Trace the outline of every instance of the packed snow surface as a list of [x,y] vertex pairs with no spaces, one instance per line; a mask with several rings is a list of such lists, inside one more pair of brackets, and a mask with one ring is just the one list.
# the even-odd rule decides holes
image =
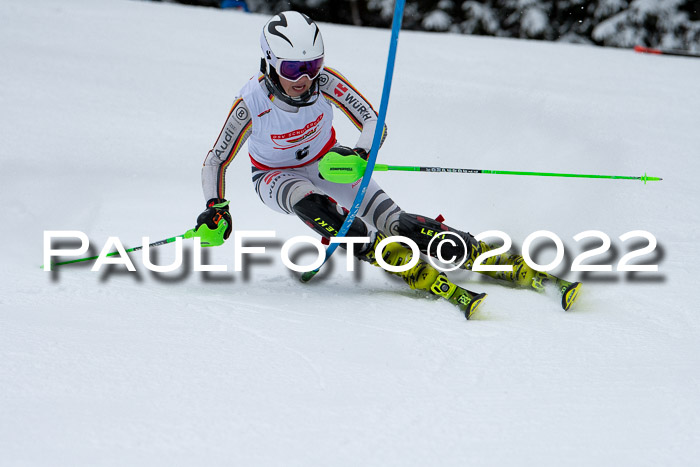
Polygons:
[[[374,177],[406,211],[445,217],[448,224],[476,234],[490,229],[506,232],[518,249],[530,233],[546,229],[561,238],[567,254],[555,273],[585,284],[574,311],[562,312],[556,297],[507,287],[465,271],[450,274],[463,287],[489,293],[476,320],[468,321],[451,304],[408,289],[400,280],[363,262],[347,273],[343,250],[306,286],[280,260],[281,245],[296,235],[313,235],[298,219],[265,209],[253,191],[245,147],[228,169],[227,190],[237,231],[276,231],[276,237],[247,241],[267,252],[249,256],[243,271],[236,271],[234,242],[205,251],[203,262],[228,267],[226,272],[193,272],[192,242],[184,241],[184,264],[172,273],[150,273],[138,252],[130,254],[137,272],[113,264],[93,273],[90,263],[43,271],[44,231],[84,231],[96,256],[112,236],[128,247],[177,235],[192,227],[203,206],[199,167],[223,124],[236,92],[259,69],[259,32],[267,17],[237,12],[125,0],[5,0],[0,3],[0,150],[3,230],[0,276],[0,465],[281,465],[292,466],[481,465],[586,466],[695,465],[700,454],[700,314],[697,299],[700,145],[700,60],[642,55],[626,50],[430,33],[402,32],[388,114],[389,136],[379,155],[379,163],[490,169],[664,177],[662,182],[393,172]],[[322,24],[328,63],[342,72],[379,108],[390,31]],[[575,234],[597,229],[611,239],[611,249],[582,264],[611,264],[612,272],[571,272],[575,257],[602,244],[595,237],[574,241]],[[622,242],[621,234],[645,230],[659,241],[654,250],[629,264],[658,264],[658,272],[617,272],[622,256],[649,243],[641,237]],[[352,146],[358,133],[340,112],[335,112],[339,142]],[[551,240],[535,241],[536,259],[543,265],[555,258]],[[175,245],[153,248],[153,260],[165,266],[175,260]],[[313,254],[307,249],[297,254],[299,264],[312,262]]]

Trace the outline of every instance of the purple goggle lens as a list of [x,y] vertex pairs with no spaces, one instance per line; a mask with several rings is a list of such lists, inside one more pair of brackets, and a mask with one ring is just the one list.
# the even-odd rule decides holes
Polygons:
[[281,61],[279,68],[279,75],[290,81],[295,82],[299,80],[302,76],[307,75],[309,79],[315,79],[323,68],[323,57],[322,57],[308,61]]

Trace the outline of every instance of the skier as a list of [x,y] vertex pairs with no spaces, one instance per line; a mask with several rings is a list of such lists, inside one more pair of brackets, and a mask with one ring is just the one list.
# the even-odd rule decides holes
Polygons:
[[[344,206],[352,206],[359,184],[336,184],[323,179],[318,170],[319,160],[328,153],[367,159],[378,118],[372,106],[354,86],[338,71],[324,65],[324,44],[319,27],[307,16],[292,10],[276,14],[264,25],[260,38],[262,55],[260,72],[243,86],[233,104],[224,126],[213,147],[207,154],[202,171],[202,185],[207,208],[198,216],[195,232],[207,246],[221,245],[229,236],[233,226],[228,202],[225,198],[225,170],[247,140],[255,190],[264,204],[275,211],[297,216],[324,238],[334,237],[348,214]],[[436,256],[438,242],[433,242],[430,252],[427,247],[436,232],[450,232],[459,236],[465,244],[442,248],[442,256],[461,258],[460,268],[471,269],[475,259],[490,248],[470,234],[450,227],[435,219],[405,212],[372,179],[358,213],[346,237],[368,237],[371,241],[354,247],[354,256],[377,266],[375,250],[380,241],[388,236],[404,236],[413,240],[423,254]],[[485,296],[467,290],[455,284],[426,261],[419,259],[415,266],[399,274],[410,287],[441,296],[459,307],[469,319]],[[576,297],[578,286],[530,268],[519,255],[504,254],[490,258],[483,263],[513,265],[513,272],[488,272],[484,274],[538,290],[548,281],[554,281],[563,293],[562,305],[567,310]],[[333,105],[340,109],[361,132],[352,149],[338,144],[333,127]],[[383,249],[382,258],[391,266],[406,265],[412,258],[412,251],[399,243],[391,243]],[[386,138],[387,130],[384,126],[381,142]]]

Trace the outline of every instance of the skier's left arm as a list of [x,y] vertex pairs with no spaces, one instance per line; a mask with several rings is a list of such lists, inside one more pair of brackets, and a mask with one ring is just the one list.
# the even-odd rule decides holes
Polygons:
[[[366,159],[371,147],[378,120],[378,115],[369,102],[345,77],[336,70],[325,66],[320,79],[320,88],[325,98],[341,110],[361,132],[355,147],[356,152]],[[380,145],[384,143],[387,133],[387,128],[385,123],[383,130]]]

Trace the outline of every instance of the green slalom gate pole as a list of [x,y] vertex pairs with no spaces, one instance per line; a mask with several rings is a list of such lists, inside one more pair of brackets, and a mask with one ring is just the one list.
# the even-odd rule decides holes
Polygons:
[[[602,179],[617,179],[640,180],[645,184],[649,181],[659,181],[663,178],[649,176],[645,173],[641,176],[630,176],[562,173],[522,171],[514,171],[458,168],[415,166],[403,166],[376,164],[373,171],[398,171],[448,173],[489,174],[532,176],[557,177]],[[328,153],[319,164],[319,171],[326,180],[337,183],[352,183],[362,177],[364,173],[366,162],[358,156],[345,156],[335,153]]]

